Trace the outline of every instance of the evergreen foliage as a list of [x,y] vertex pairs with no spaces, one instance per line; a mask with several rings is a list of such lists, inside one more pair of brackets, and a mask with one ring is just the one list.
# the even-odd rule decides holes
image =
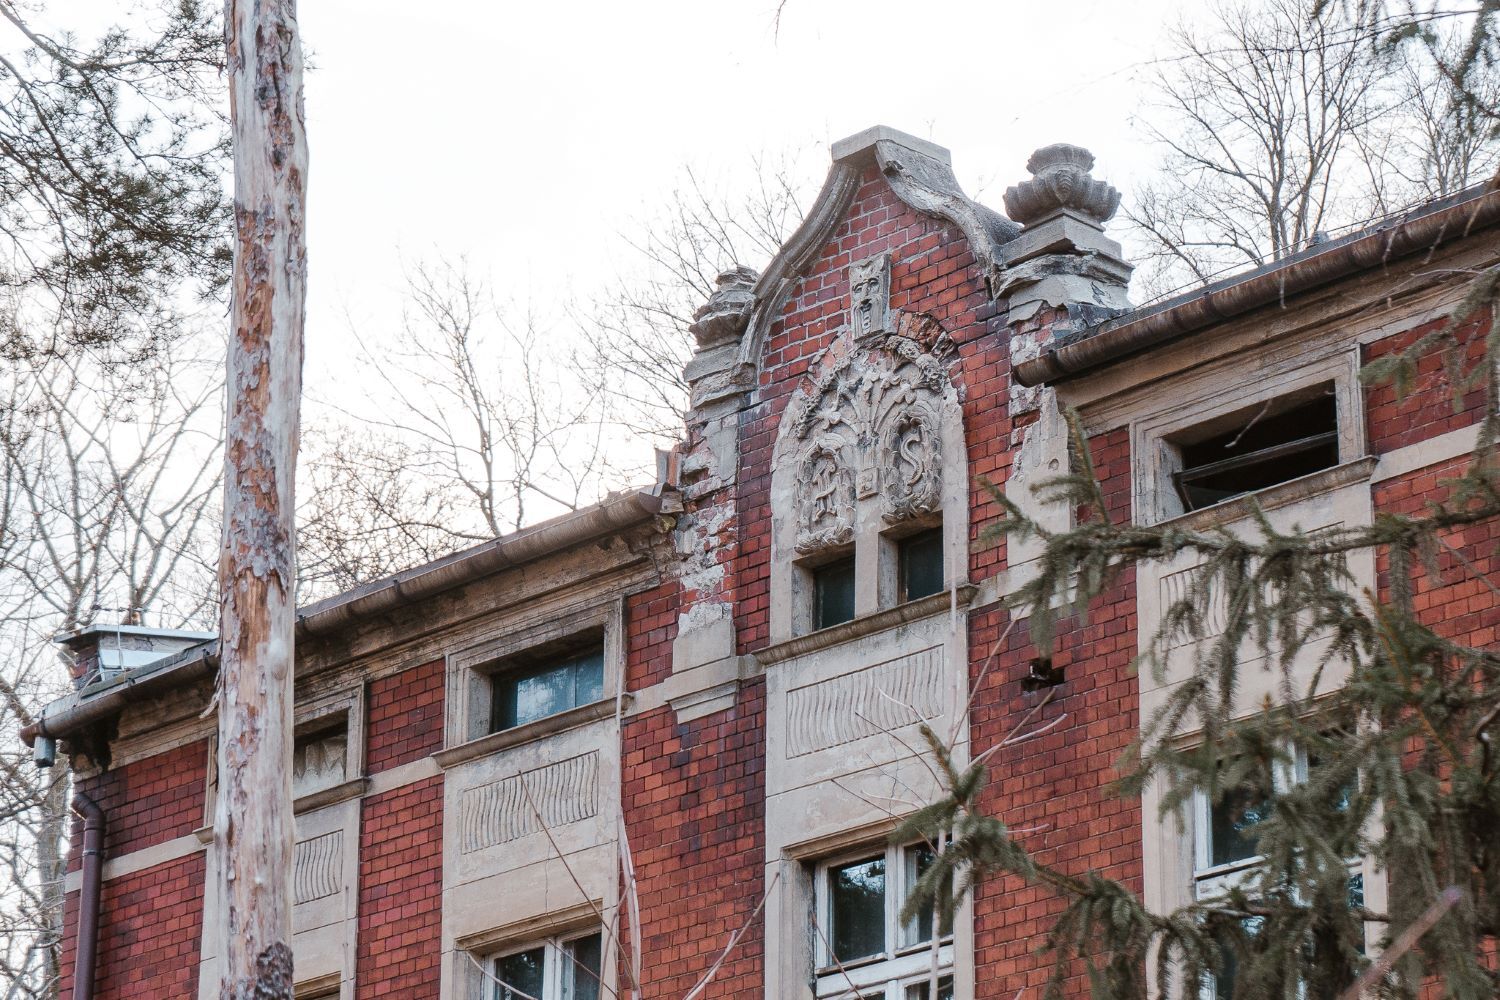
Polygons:
[[[1109,523],[1078,414],[1070,414],[1072,473],[1038,488],[1080,511],[1074,528],[1052,533],[1030,520],[998,490],[991,491],[1008,512],[1001,530],[1046,543],[1034,576],[1009,601],[1012,614],[1029,618],[1031,638],[1044,656],[1064,618],[1079,617],[1128,565],[1181,558],[1200,567],[1187,593],[1167,607],[1137,666],[1162,679],[1169,650],[1185,679],[1143,724],[1140,737],[1120,764],[1119,793],[1135,796],[1153,782],[1163,793],[1163,824],[1199,795],[1217,803],[1232,795],[1263,798],[1267,805],[1249,833],[1262,860],[1222,894],[1165,914],[1151,913],[1127,886],[1099,875],[1066,874],[1032,858],[998,818],[984,815],[978,799],[986,778],[982,761],[962,768],[932,732],[926,734],[946,785],[944,798],[912,816],[893,837],[952,841],[916,887],[905,915],[933,906],[950,908],[986,874],[1011,873],[1052,887],[1068,900],[1046,943],[1056,956],[1053,996],[1081,959],[1096,998],[1146,997],[1148,962],[1155,971],[1154,994],[1194,996],[1233,962],[1235,1000],[1336,998],[1367,988],[1384,997],[1414,997],[1425,979],[1455,1000],[1493,997],[1500,985],[1494,962],[1500,915],[1500,650],[1468,646],[1443,631],[1442,612],[1420,614],[1414,599],[1416,583],[1479,573],[1462,548],[1500,514],[1500,473],[1496,460],[1500,268],[1476,275],[1463,302],[1441,328],[1361,373],[1366,382],[1390,381],[1400,394],[1411,388],[1421,358],[1443,352],[1456,402],[1481,385],[1486,403],[1475,451],[1438,501],[1416,516],[1379,513],[1371,525],[1314,532],[1278,531],[1256,506],[1253,532]],[[1247,718],[1233,708],[1245,660],[1260,657],[1279,671],[1279,694]],[[1350,861],[1373,856],[1389,884],[1389,912],[1369,912],[1351,890]],[[1357,551],[1372,551],[1386,559],[1382,596],[1360,591],[1346,561]],[[1373,969],[1363,948],[1367,927],[1384,948],[1435,919],[1429,932],[1393,948],[1394,969]],[[1465,371],[1460,333],[1477,327],[1486,339],[1485,363]],[[1350,672],[1334,691],[1319,690],[1324,670],[1335,664]],[[1291,665],[1315,657],[1318,679],[1297,683]],[[1223,633],[1203,642],[1211,613]],[[1498,598],[1495,581],[1479,577]]]
[[[0,241],[0,291],[9,321],[0,327],[0,350],[7,359],[93,348],[114,359],[137,360],[163,345],[193,293],[215,295],[228,279],[228,204],[222,187],[228,147],[220,93],[223,41],[219,7],[196,0],[130,0],[111,12],[116,23],[86,42],[70,31],[49,32],[40,25],[50,12],[0,0]],[[63,17],[63,5],[56,5],[50,16]]]

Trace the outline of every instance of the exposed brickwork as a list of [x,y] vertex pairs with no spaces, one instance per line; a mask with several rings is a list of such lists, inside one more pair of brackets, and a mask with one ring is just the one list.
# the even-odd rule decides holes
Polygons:
[[442,748],[445,670],[444,662],[440,660],[371,681],[368,692],[367,770],[372,774],[420,759]]
[[[197,996],[205,867],[203,854],[198,854],[104,882],[101,897],[101,921],[95,989],[95,1000],[163,1000]],[[78,893],[66,896],[61,996],[66,1000],[73,996]]]
[[[79,789],[94,799],[107,815],[106,856],[115,857],[183,836],[204,825],[208,744],[201,740],[81,780]],[[73,826],[74,857],[76,863],[82,824],[75,819]]]
[[[1421,441],[1441,433],[1476,423],[1483,413],[1483,390],[1477,385],[1464,395],[1461,406],[1455,411],[1452,384],[1442,351],[1428,353],[1419,361],[1417,378],[1406,396],[1398,400],[1394,385],[1388,382],[1368,387],[1365,392],[1365,410],[1371,450],[1378,454]],[[1461,326],[1454,334],[1463,347],[1460,369],[1465,375],[1474,372],[1484,356],[1484,337],[1490,323],[1486,314]],[[1364,356],[1367,362],[1399,352],[1429,333],[1442,328],[1447,319],[1440,319],[1366,345]]]
[[[1133,571],[1126,571],[1110,591],[1093,602],[1086,626],[1060,629],[1052,660],[1066,677],[1051,701],[1023,725],[1023,719],[1046,695],[1020,689],[1034,651],[1023,620],[1006,632],[1009,619],[1000,609],[975,614],[971,620],[971,680],[979,689],[971,715],[972,750],[978,754],[1007,739],[1063,717],[1066,721],[1042,735],[996,752],[989,765],[990,780],[983,797],[986,809],[1023,834],[1020,841],[1040,862],[1077,876],[1095,870],[1140,892],[1142,872],[1140,801],[1117,796],[1111,787],[1118,758],[1137,734],[1136,683],[1131,664],[1137,647]],[[1053,957],[1038,950],[1045,934],[1065,906],[1063,898],[1049,890],[1009,877],[992,879],[980,887],[975,906],[976,979],[982,998],[1009,998],[1023,990],[1040,994],[1051,976]],[[1087,980],[1080,962],[1063,993],[1073,998],[1087,995]]]
[[396,996],[437,997],[440,966],[442,863],[442,776],[436,776],[378,796],[366,797],[362,803],[356,981],[359,1000]]
[[[646,1000],[684,997],[719,956],[732,934],[748,921],[764,892],[764,681],[746,683],[733,709],[680,725],[669,707],[627,721],[624,737],[622,800],[637,872],[645,963],[641,996]],[[760,996],[764,943],[758,923],[745,935],[718,974],[705,997]]]
[[671,647],[678,628],[679,588],[674,581],[653,589],[629,596],[626,601],[625,616],[627,667],[626,689],[633,691],[661,682],[672,670]]
[[[1500,523],[1492,521],[1452,528],[1443,534],[1444,547],[1440,547],[1433,560],[1437,574],[1433,575],[1423,559],[1416,559],[1411,569],[1413,606],[1419,617],[1443,637],[1471,646],[1495,646],[1500,640],[1500,602],[1490,584],[1500,575]],[[1463,473],[1469,460],[1465,458],[1430,466],[1377,485],[1373,496],[1376,511],[1420,517],[1432,503],[1443,503],[1451,492],[1446,484]],[[1381,599],[1391,600],[1390,558],[1382,552],[1377,561]]]

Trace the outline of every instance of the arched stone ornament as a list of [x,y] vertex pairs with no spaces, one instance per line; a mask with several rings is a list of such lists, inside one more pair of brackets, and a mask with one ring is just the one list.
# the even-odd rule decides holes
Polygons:
[[[854,551],[859,576],[877,581],[860,603],[862,614],[892,603],[879,582],[881,535],[912,521],[915,528],[942,520],[951,552],[945,561],[957,580],[967,578],[965,554],[967,478],[959,392],[948,373],[954,349],[932,318],[888,312],[884,321],[897,332],[874,332],[861,342],[856,327],[860,304],[851,291],[851,328],[824,354],[790,400],[780,423],[773,463],[772,488],[773,553],[772,639],[786,638],[806,628],[798,621],[800,565],[815,564],[819,558]],[[865,270],[867,282],[880,269]],[[878,301],[869,317],[881,315]],[[851,272],[851,290],[859,285]]]

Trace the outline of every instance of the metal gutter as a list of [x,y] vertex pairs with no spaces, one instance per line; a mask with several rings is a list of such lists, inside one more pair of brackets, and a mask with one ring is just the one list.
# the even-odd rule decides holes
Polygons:
[[297,636],[323,634],[363,618],[403,606],[490,574],[527,563],[561,550],[604,537],[649,520],[661,510],[661,497],[652,491],[644,490],[613,495],[598,504],[495,539],[421,566],[363,585],[298,611]]
[[[565,549],[590,542],[646,522],[661,511],[661,496],[653,489],[612,495],[600,503],[376,581],[300,609],[296,629],[298,638],[325,634],[363,619],[402,607],[491,574],[531,562]],[[212,674],[218,667],[218,647],[216,639],[153,665],[130,671],[110,681],[88,686],[47,706],[35,722],[19,731],[22,741],[33,747],[38,738],[56,740],[118,713],[129,701]]]
[[1015,366],[1015,379],[1024,386],[1059,382],[1169,342],[1214,324],[1362,271],[1379,267],[1401,257],[1432,249],[1500,222],[1500,193],[1493,180],[1421,206],[1405,214],[1333,241],[1315,246],[1265,267],[1220,281],[1152,307],[1127,314],[1060,341],[1037,358]]

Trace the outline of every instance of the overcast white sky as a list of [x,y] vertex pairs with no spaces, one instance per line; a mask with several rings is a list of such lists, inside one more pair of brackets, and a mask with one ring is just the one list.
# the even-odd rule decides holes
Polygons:
[[1189,0],[788,0],[777,33],[774,0],[663,0],[535,4],[432,0],[417,5],[363,0],[303,0],[303,34],[315,67],[305,82],[313,169],[310,178],[309,388],[316,394],[342,365],[350,320],[375,339],[400,310],[401,258],[465,254],[503,298],[526,301],[546,313],[633,262],[618,236],[661,206],[685,164],[733,188],[757,154],[807,150],[799,163],[817,182],[827,165],[827,143],[879,122],[932,139],[952,149],[957,175],[969,191],[999,209],[1003,188],[1023,178],[1026,158],[1038,145],[1069,140],[1094,150],[1098,175],[1124,189],[1153,157],[1132,120],[1149,96],[1147,83],[1167,25],[1202,6]]

